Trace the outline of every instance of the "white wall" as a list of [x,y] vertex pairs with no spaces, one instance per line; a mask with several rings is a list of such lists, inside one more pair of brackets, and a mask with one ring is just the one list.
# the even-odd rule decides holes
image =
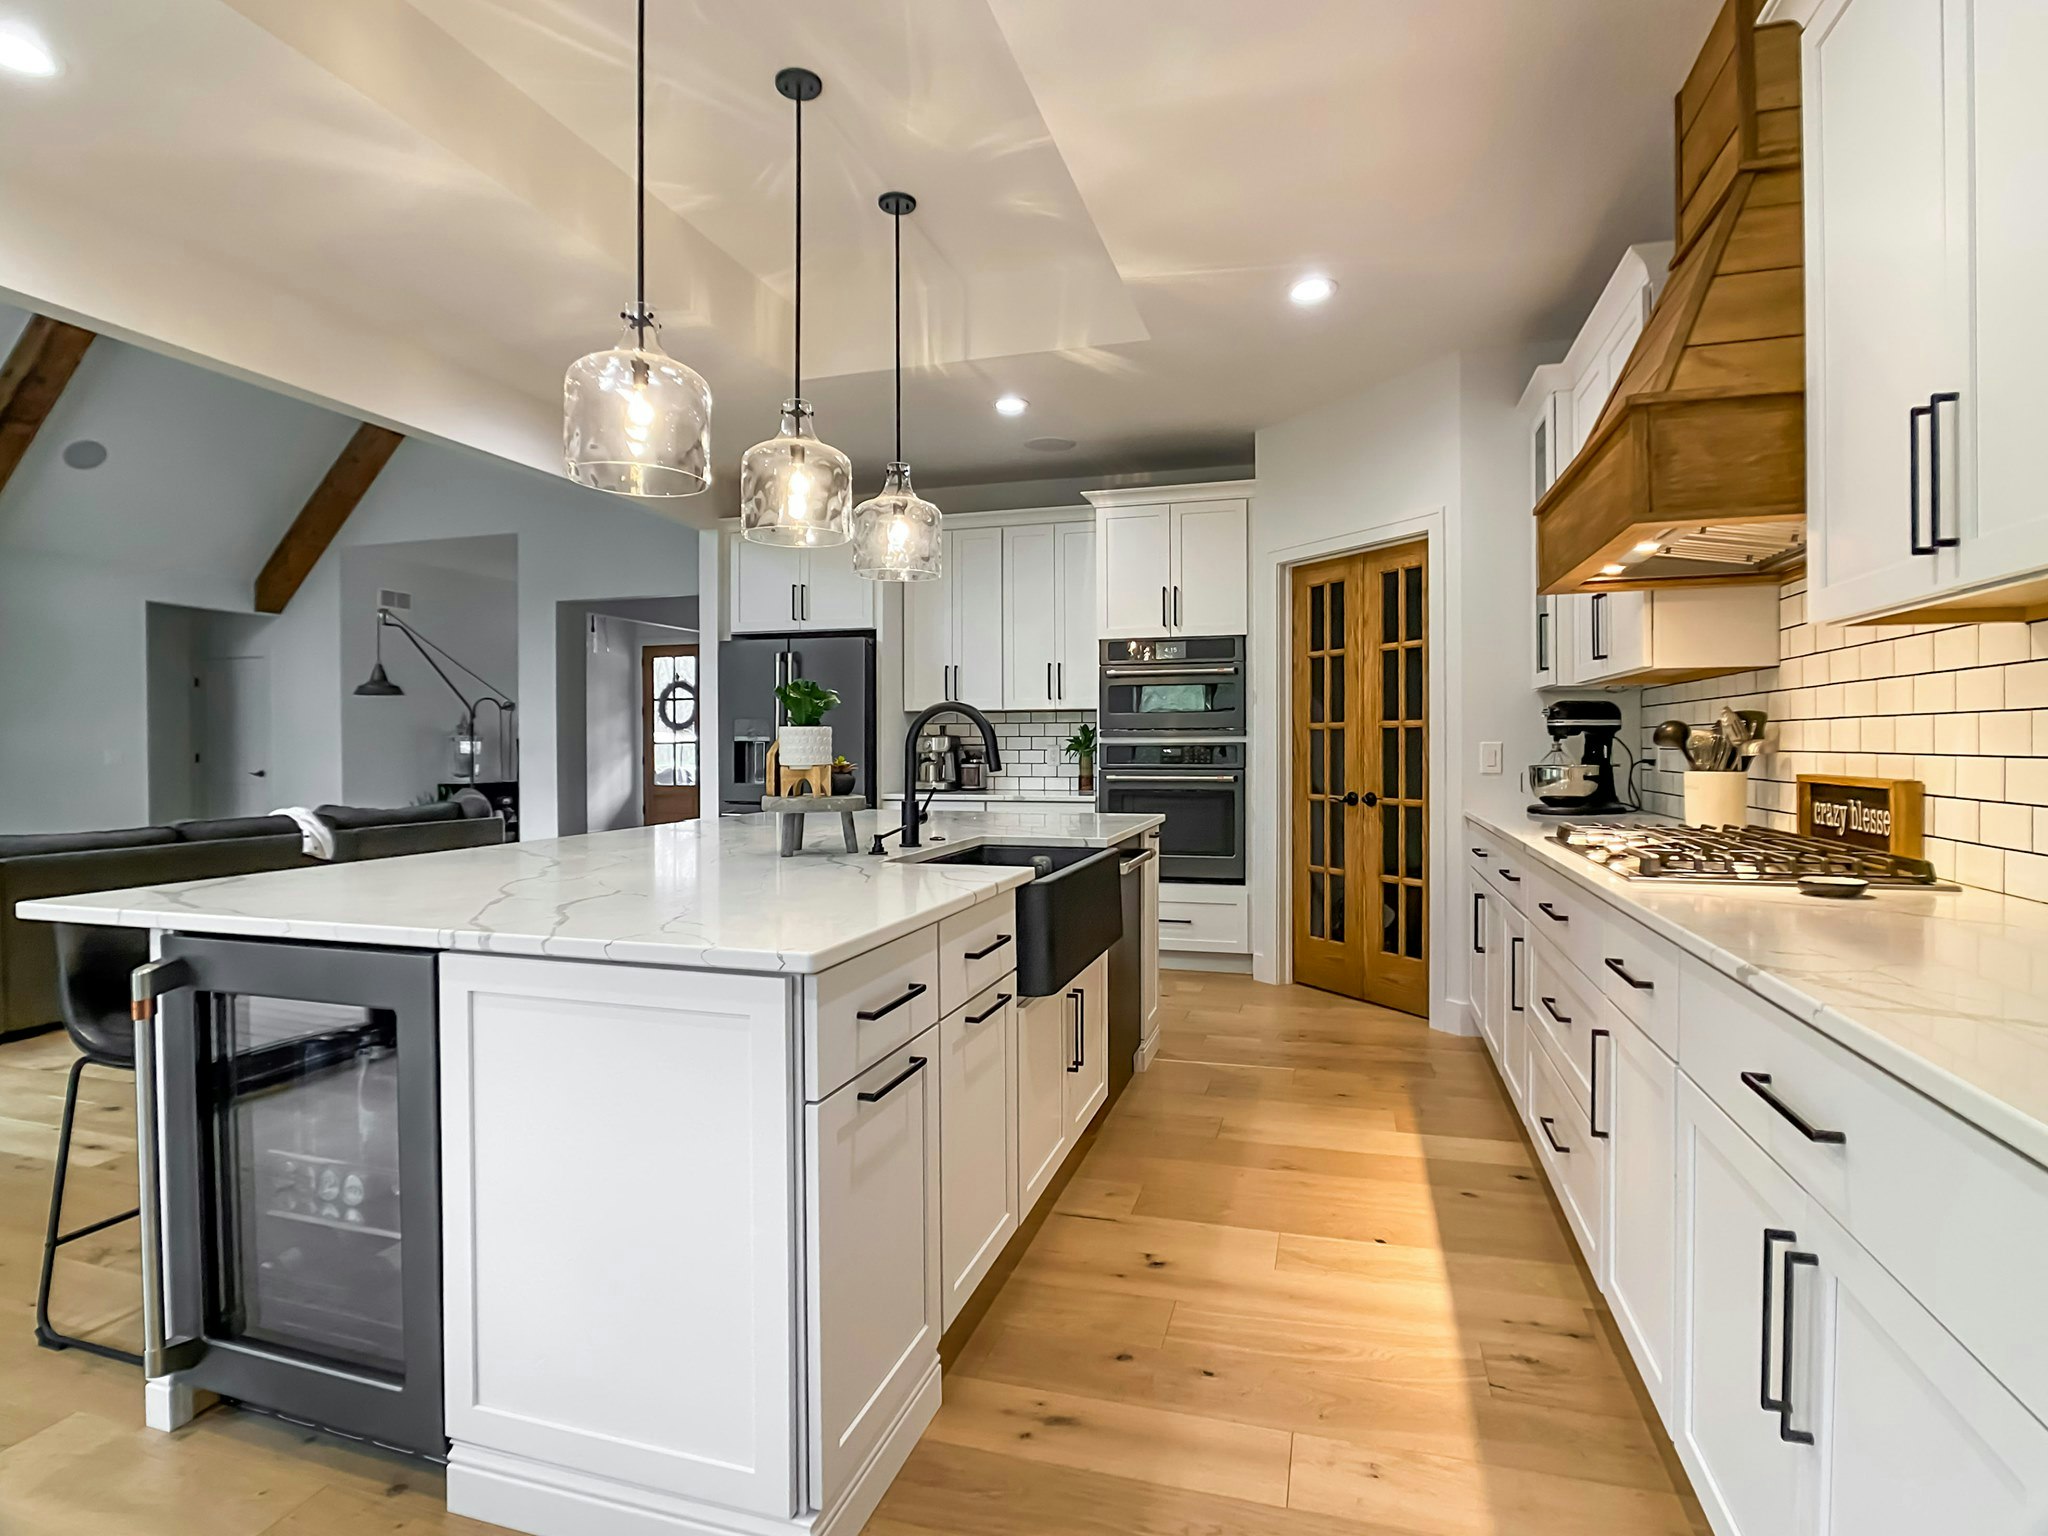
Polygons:
[[[1289,756],[1287,750],[1289,567],[1349,550],[1421,537],[1429,540],[1432,902],[1432,1024],[1463,1032],[1467,1027],[1457,945],[1443,942],[1460,866],[1449,855],[1466,804],[1506,810],[1516,801],[1514,769],[1540,751],[1539,703],[1529,685],[1531,640],[1522,618],[1533,585],[1523,447],[1516,402],[1528,375],[1549,349],[1441,357],[1377,388],[1260,431],[1251,522],[1252,797],[1249,832],[1254,972],[1261,980],[1284,981],[1292,970],[1285,887]],[[1496,780],[1477,773],[1477,741],[1502,740],[1508,772]]]
[[[401,698],[359,697],[352,690],[368,676],[378,652],[375,616],[380,589],[408,592],[412,606],[397,615],[516,701],[520,700],[515,536],[497,535],[422,544],[361,545],[343,550],[340,565],[341,599],[337,640],[341,650],[342,800],[350,804],[400,806],[433,797],[439,784],[453,779],[452,734],[463,717],[463,707],[406,637],[387,628],[381,654],[389,679],[406,691]],[[508,776],[500,745],[500,712],[487,706],[476,718],[484,749],[479,778],[488,781]],[[437,657],[461,690],[472,699],[483,692],[477,683]]]
[[[345,419],[248,384],[100,339],[0,499],[0,790],[0,832],[140,824],[149,818],[147,607],[151,603],[248,613],[261,564],[353,429]],[[411,439],[399,450],[284,614],[270,623],[278,804],[343,799],[340,552],[356,545],[511,533],[520,537],[517,638],[525,835],[552,836],[557,824],[555,606],[557,601],[622,596],[694,595],[698,534],[629,503],[468,451]],[[78,472],[60,464],[62,445],[81,436],[104,441],[111,456],[100,469]]]

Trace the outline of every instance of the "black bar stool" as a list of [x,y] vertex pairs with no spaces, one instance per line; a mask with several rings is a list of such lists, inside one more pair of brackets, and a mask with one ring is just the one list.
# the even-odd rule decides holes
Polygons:
[[134,1072],[134,1038],[130,1012],[130,978],[134,968],[148,961],[148,937],[143,931],[58,925],[56,930],[65,1029],[81,1054],[69,1071],[36,1304],[36,1338],[41,1346],[58,1350],[72,1348],[139,1366],[142,1356],[113,1346],[61,1333],[49,1323],[49,1299],[57,1250],[62,1246],[139,1216],[137,1208],[64,1232],[60,1226],[80,1080],[85,1067],[92,1065]]

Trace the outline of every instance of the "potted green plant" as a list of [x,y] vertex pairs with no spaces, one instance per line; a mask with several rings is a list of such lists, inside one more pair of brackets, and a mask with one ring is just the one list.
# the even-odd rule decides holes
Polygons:
[[831,791],[833,795],[849,795],[854,793],[856,765],[843,754],[833,757],[831,768]]
[[1084,794],[1092,794],[1094,787],[1094,762],[1097,744],[1097,733],[1093,724],[1084,723],[1066,743],[1064,749],[1065,755],[1076,758],[1079,774],[1079,791]]
[[786,712],[787,723],[780,726],[778,732],[779,762],[786,769],[810,768],[830,764],[833,758],[832,728],[822,722],[825,714],[841,702],[840,694],[811,679],[799,678],[775,687],[774,692]]

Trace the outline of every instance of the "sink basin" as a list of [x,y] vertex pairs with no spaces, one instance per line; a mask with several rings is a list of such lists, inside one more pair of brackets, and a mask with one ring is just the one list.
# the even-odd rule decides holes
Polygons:
[[981,843],[921,860],[926,863],[1039,868],[1031,882],[1015,891],[1018,930],[1016,991],[1025,996],[1051,996],[1063,991],[1086,967],[1123,937],[1118,850]]

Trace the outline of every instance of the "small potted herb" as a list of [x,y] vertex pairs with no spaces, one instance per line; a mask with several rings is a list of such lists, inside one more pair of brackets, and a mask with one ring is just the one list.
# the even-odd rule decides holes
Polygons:
[[842,754],[834,757],[831,767],[831,793],[836,796],[854,794],[856,765]]
[[1096,730],[1093,724],[1083,723],[1065,745],[1064,754],[1076,759],[1079,773],[1079,791],[1084,794],[1092,794],[1094,787],[1094,764],[1097,742]]
[[781,766],[788,769],[812,768],[828,764],[833,761],[832,728],[822,722],[825,714],[841,702],[840,694],[811,679],[799,678],[778,686],[774,690],[787,715],[787,723],[780,726],[778,732],[778,755]]

